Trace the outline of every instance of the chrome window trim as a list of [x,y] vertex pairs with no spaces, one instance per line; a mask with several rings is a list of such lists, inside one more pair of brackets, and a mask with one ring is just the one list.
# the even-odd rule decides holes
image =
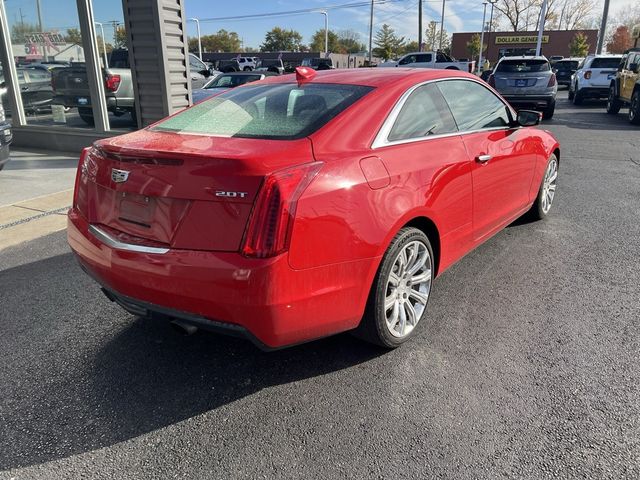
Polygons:
[[389,141],[388,137],[399,114],[411,94],[417,89],[425,85],[442,82],[461,80],[475,83],[486,89],[499,100],[501,101],[508,110],[512,118],[516,119],[516,114],[512,107],[479,80],[465,77],[453,77],[455,78],[434,79],[425,81],[412,86],[408,90],[403,93],[394,106],[383,123],[370,147],[373,150],[384,147],[435,139],[466,135],[479,132],[503,130],[511,130],[518,127],[495,127],[463,131],[459,131],[443,134],[437,134],[428,136]]
[[152,247],[121,242],[110,235],[95,225],[89,225],[88,231],[96,238],[106,245],[115,249],[120,250],[142,253],[159,254],[164,254],[169,252],[169,248]]

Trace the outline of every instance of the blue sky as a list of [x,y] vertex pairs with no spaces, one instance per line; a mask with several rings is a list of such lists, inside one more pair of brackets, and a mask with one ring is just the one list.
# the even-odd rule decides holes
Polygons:
[[[273,1],[243,0],[232,2],[217,0],[184,0],[187,17],[197,17],[201,19],[242,15],[253,15],[262,13],[295,10],[353,3],[358,0],[277,0]],[[222,28],[237,32],[242,39],[245,46],[258,47],[263,41],[265,32],[276,26],[296,29],[304,36],[304,42],[309,42],[312,34],[318,29],[324,28],[324,17],[318,13],[308,13],[300,15],[227,21],[201,21],[202,34],[212,33]],[[417,40],[417,0],[389,0],[375,6],[374,31],[387,22],[401,35],[410,40]],[[446,0],[445,25],[448,32],[479,31],[482,19],[482,0]],[[47,30],[57,29],[62,32],[68,28],[78,28],[78,18],[75,0],[41,0],[43,22]],[[369,7],[362,7],[329,11],[329,28],[335,30],[351,29],[359,33],[364,43],[368,35]],[[20,21],[21,12],[26,23],[37,23],[36,0],[4,0],[10,25]],[[122,4],[120,0],[93,0],[94,15],[97,21],[106,22],[113,20],[123,22]],[[424,0],[423,21],[425,25],[431,20],[440,20],[442,0]],[[626,4],[631,4],[633,0],[611,0],[612,14]],[[188,35],[195,36],[196,30],[193,22],[188,23]],[[105,35],[108,40],[113,33],[112,27],[105,25]],[[601,0],[597,0],[597,9],[600,9]]]

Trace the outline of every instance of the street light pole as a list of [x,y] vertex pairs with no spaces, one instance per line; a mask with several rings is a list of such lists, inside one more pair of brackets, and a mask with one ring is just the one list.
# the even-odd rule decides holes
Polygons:
[[417,51],[422,52],[423,36],[423,1],[419,0],[418,5],[418,43],[419,47]]
[[488,0],[491,5],[490,16],[489,26],[487,38],[487,53],[486,58],[489,59],[489,49],[491,44],[490,41],[490,37],[492,30],[493,13],[495,4],[499,0]]
[[94,24],[99,25],[101,31],[103,47],[104,64],[104,68],[108,68],[108,62],[106,48],[105,34],[104,33],[103,23],[95,21],[94,20]]
[[329,57],[328,56],[328,51],[329,53],[328,44],[328,36],[329,32],[328,21],[328,11],[324,10],[320,10],[319,13],[323,14],[325,18],[325,50],[324,48],[325,58]]
[[480,43],[480,49],[478,61],[478,66],[477,71],[479,74],[482,67],[484,39],[485,24],[486,12],[487,2],[483,2],[483,14],[481,34]]
[[374,8],[374,0],[371,0],[370,16],[369,35],[369,53],[368,57],[369,67],[371,67],[372,61],[372,42],[373,30]]
[[439,46],[439,50],[442,50],[443,41],[444,25],[445,8],[446,0],[442,0],[442,4],[441,25],[440,33]]
[[[40,0],[36,0],[38,23],[39,32],[44,36],[43,25],[41,9],[41,4]],[[45,62],[48,61],[48,57],[47,52],[48,49],[45,41],[43,40],[42,46],[43,52],[43,59]]]
[[198,51],[200,60],[202,61],[202,51],[201,38],[200,23],[198,18],[190,18],[189,21],[193,21],[196,23],[198,42]]
[[541,7],[539,27],[537,42],[536,51],[536,56],[541,56],[541,47],[544,28],[547,5],[547,0],[543,0],[542,6]]

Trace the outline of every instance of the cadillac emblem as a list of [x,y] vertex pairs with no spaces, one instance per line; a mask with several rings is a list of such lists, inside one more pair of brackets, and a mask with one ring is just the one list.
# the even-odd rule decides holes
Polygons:
[[113,168],[111,171],[111,179],[116,183],[121,183],[126,182],[129,176],[130,171],[121,170]]

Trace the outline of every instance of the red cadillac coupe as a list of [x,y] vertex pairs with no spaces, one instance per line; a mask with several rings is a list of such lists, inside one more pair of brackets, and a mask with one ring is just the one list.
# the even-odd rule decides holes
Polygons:
[[434,278],[477,246],[523,214],[540,220],[549,213],[555,194],[560,153],[558,143],[550,133],[533,127],[541,121],[538,112],[515,111],[493,89],[473,75],[449,70],[405,69],[364,69],[321,71],[299,67],[296,74],[276,77],[230,90],[140,131],[96,142],[81,153],[72,208],[68,215],[68,240],[83,269],[101,285],[105,295],[135,315],[169,319],[186,329],[198,328],[247,337],[264,349],[274,349],[353,329],[361,337],[386,347],[396,347],[411,337],[426,314]]

